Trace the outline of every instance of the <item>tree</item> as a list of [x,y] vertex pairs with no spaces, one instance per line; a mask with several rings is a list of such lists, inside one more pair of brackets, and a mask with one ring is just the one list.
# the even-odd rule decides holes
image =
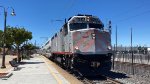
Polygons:
[[12,34],[13,34],[12,30],[13,32],[13,27],[7,26],[6,30],[5,39],[6,37],[5,44],[6,42],[6,46],[8,49],[12,49],[11,48],[14,43],[14,39]]
[[17,59],[19,63],[21,60],[20,52],[21,48],[21,44],[24,43],[24,42],[32,39],[32,32],[30,32],[26,30],[24,29],[26,28],[20,28],[7,26],[6,35],[6,43],[7,45],[11,45],[15,46],[16,50],[17,48],[18,55]]
[[[23,49],[28,51],[27,54],[28,55],[29,55],[31,50],[34,50],[38,48],[34,45],[30,43],[27,43],[29,44],[24,44],[26,45],[22,46]],[[28,52],[29,52],[29,53],[28,54]]]
[[13,34],[14,42],[16,46],[16,48],[18,52],[18,62],[22,61],[21,60],[20,53],[20,47],[23,42],[27,41],[32,39],[32,32],[27,31],[23,28],[14,28],[13,30]]
[[140,45],[138,48],[139,53],[141,54],[142,50],[142,47]]
[[0,54],[2,50],[0,47]]

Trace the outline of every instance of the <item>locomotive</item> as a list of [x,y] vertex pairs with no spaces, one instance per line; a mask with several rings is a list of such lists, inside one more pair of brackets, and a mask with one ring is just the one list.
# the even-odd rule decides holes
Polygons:
[[[92,70],[103,71],[109,71],[111,68],[111,58],[112,54],[111,37],[111,31],[104,28],[104,25],[98,17],[92,15],[88,15],[78,14],[68,19],[62,27],[59,32],[56,33],[51,39],[51,54],[50,58],[63,66],[68,69],[76,69],[80,71],[82,73],[91,73]],[[109,30],[111,27],[111,22],[109,22]]]

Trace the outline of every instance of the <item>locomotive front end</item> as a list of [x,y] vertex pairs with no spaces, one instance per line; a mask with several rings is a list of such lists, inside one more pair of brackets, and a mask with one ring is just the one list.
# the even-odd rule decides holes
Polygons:
[[100,19],[94,16],[88,16],[84,15],[86,16],[77,16],[72,18],[69,22],[69,26],[71,34],[72,44],[72,51],[77,57],[80,61],[78,61],[78,63],[81,62],[80,64],[81,66],[81,63],[85,62],[85,64],[92,66],[90,67],[94,67],[98,68],[98,67],[102,70],[103,67],[106,70],[110,70],[111,66],[111,57],[112,53],[111,40],[111,36],[110,31],[104,29],[103,23],[100,20]]
[[59,32],[54,35],[51,39],[51,58],[54,62],[55,61],[64,67],[68,69],[78,69],[82,74],[83,75],[94,75],[94,71],[96,70],[96,72],[103,71],[109,71],[111,68],[111,57],[112,53],[111,40],[111,34],[109,30],[104,29],[104,25],[103,24],[98,17],[90,15],[77,15],[72,17],[67,21],[65,23],[62,27]]
[[98,60],[102,58],[100,57],[111,55],[112,53],[111,41],[110,37],[110,33],[106,31],[102,31],[98,29],[90,28],[90,29],[78,31],[76,31],[72,33],[73,37],[73,43],[74,53],[79,54],[81,55],[80,57],[82,57],[83,54],[84,55],[85,55],[87,56],[83,56],[83,58],[84,59],[89,60],[87,59],[92,60],[92,59],[94,60]]
[[[72,41],[72,52],[77,54],[81,55],[80,57],[82,57],[82,58],[88,60],[88,59],[93,60],[91,59],[95,60],[98,60],[102,58],[100,57],[111,55],[112,53],[111,40],[111,36],[109,31],[104,30],[104,28],[103,23],[99,20],[100,19],[94,16],[79,16],[72,18],[70,21],[69,25],[71,33]],[[83,57],[82,56],[82,55],[86,55],[87,56],[83,56]]]

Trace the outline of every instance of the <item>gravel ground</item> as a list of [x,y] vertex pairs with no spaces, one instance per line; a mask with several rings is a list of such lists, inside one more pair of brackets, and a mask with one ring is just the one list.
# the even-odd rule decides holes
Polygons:
[[[144,72],[144,74],[140,73],[134,75],[126,74],[127,78],[123,78],[119,77],[121,78],[115,78],[118,80],[124,83],[125,84],[149,84],[150,82],[149,78],[150,80],[150,73],[148,72]],[[118,71],[114,71],[112,72],[116,72]],[[120,73],[121,73],[121,72],[120,71]],[[104,84],[105,84],[105,83],[104,82]]]
[[[150,80],[150,65],[144,64],[140,64],[134,63],[132,68],[132,64],[131,63],[127,63],[115,62],[114,70],[115,72],[119,71],[117,72],[128,74],[126,75],[130,78],[121,78],[119,79],[118,77],[118,81],[119,80],[126,84],[149,84],[150,82],[149,78]],[[134,76],[133,74],[134,71]]]
[[[147,71],[146,73],[145,71],[143,75],[143,73],[135,74],[136,75],[127,74],[123,72],[115,70],[112,70],[111,72],[104,74],[107,76],[111,78],[113,78],[123,83],[124,84],[149,84],[150,82],[150,73]],[[98,83],[95,84],[112,84],[108,82],[109,81],[103,80]]]

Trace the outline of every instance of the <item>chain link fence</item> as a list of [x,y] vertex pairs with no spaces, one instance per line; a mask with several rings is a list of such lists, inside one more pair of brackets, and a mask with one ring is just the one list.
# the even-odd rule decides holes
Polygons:
[[[118,50],[116,53],[116,50],[112,58],[113,59],[112,62],[113,60],[113,65],[112,69],[116,71],[122,72],[128,74],[134,75],[138,75],[143,76],[150,77],[150,53],[148,52],[140,52],[137,50],[138,51],[134,50],[138,48],[136,48],[132,51],[128,50]],[[132,54],[133,52],[133,56]]]

